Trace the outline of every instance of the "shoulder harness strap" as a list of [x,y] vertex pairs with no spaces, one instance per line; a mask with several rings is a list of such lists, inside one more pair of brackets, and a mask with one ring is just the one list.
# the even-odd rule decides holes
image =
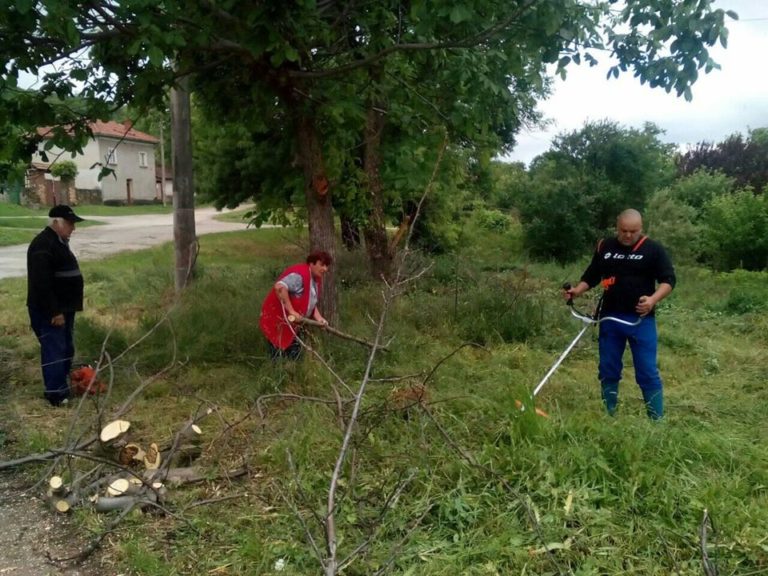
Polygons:
[[632,252],[634,252],[638,250],[647,239],[649,237],[645,236],[642,236],[632,248]]

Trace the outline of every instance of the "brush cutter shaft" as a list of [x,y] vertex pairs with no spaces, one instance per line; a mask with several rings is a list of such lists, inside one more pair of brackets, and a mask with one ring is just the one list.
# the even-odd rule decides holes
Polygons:
[[561,355],[533,391],[532,396],[535,397],[551,376],[588,329],[591,325],[587,323]]
[[642,321],[643,317],[639,317],[636,321],[632,322],[611,316],[607,316],[596,318],[577,312],[571,305],[571,314],[583,322],[587,325],[596,324],[600,324],[606,321],[610,321],[615,322],[629,326],[638,326]]

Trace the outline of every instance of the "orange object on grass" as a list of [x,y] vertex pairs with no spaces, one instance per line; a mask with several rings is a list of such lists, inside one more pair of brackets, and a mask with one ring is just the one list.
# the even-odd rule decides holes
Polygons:
[[[535,407],[535,413],[539,416],[547,418],[549,418],[549,417],[548,413],[541,409],[537,407]],[[525,408],[524,407],[523,403],[519,400],[515,400],[515,404],[518,409],[522,410]]]
[[106,385],[102,382],[96,379],[96,371],[90,366],[86,365],[73,370],[70,375],[70,382],[73,393],[77,395],[82,395],[88,392],[91,394],[98,394],[106,391]]

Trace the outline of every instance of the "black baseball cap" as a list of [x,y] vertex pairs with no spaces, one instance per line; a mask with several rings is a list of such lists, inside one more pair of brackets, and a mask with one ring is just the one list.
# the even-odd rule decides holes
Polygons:
[[48,216],[51,218],[62,218],[70,222],[80,222],[84,220],[84,219],[76,215],[70,206],[66,205],[55,205],[49,212]]

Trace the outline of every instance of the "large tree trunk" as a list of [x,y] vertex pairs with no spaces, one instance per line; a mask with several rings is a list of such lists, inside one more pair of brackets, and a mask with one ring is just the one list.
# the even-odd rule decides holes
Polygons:
[[191,134],[191,109],[187,78],[182,78],[179,82],[179,87],[171,90],[171,120],[174,191],[173,195],[175,262],[175,292],[180,292],[191,278],[194,271],[196,248],[196,237],[194,203],[193,166]]
[[[300,113],[298,125],[298,139],[300,159],[304,172],[309,231],[310,251],[322,250],[330,254],[335,259],[335,232],[330,189],[324,166],[322,153],[314,117],[307,113]],[[320,309],[326,319],[333,325],[338,324],[337,299],[335,277],[335,266],[331,266],[324,278],[320,305]]]
[[381,176],[381,138],[384,125],[384,116],[379,107],[370,103],[367,113],[365,129],[364,165],[371,208],[368,219],[363,231],[372,275],[375,279],[389,278],[392,266],[392,253],[389,249],[384,210],[383,187]]

